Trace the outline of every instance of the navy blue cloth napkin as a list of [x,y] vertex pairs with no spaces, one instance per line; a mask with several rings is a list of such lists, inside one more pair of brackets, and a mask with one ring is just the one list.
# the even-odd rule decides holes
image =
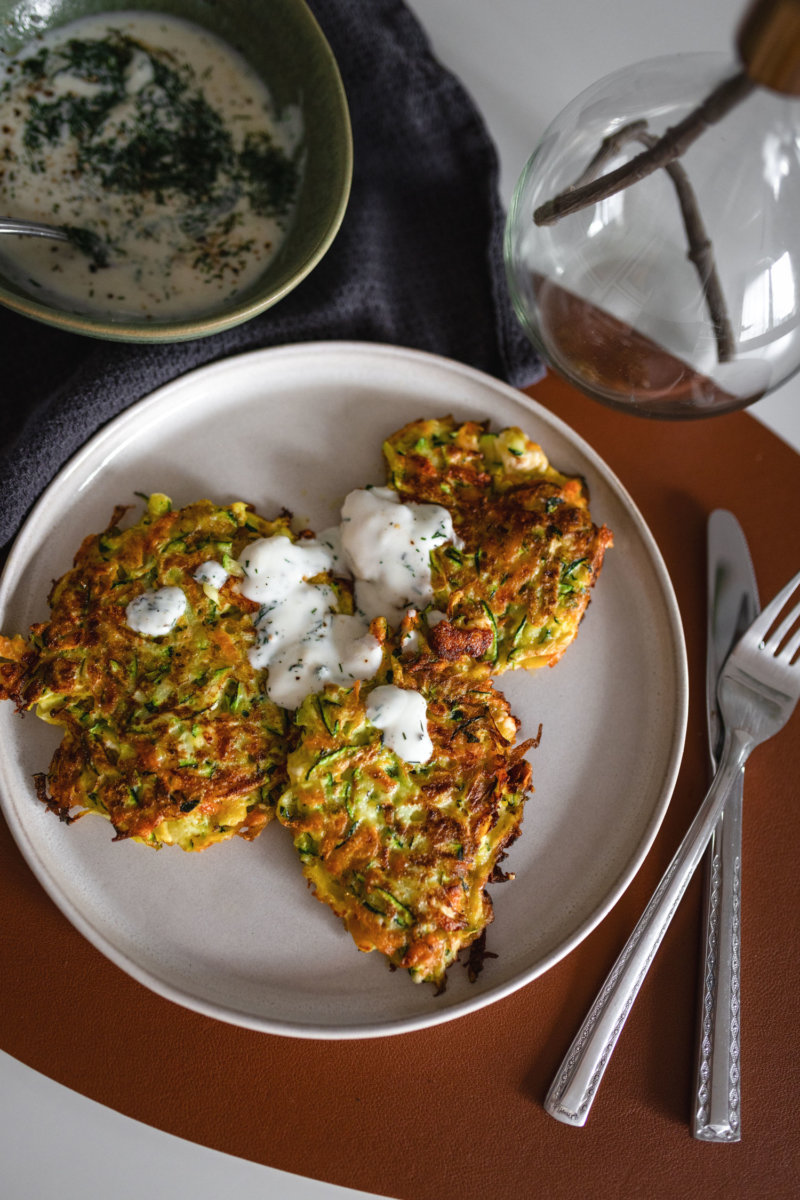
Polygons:
[[436,60],[416,19],[399,0],[372,0],[367,4],[338,0],[311,0],[311,6],[337,58],[348,99],[354,138],[354,175],[350,202],[340,231],[326,257],[299,287],[273,309],[234,329],[195,341],[155,347],[108,343],[64,333],[0,309],[0,547],[14,535],[33,502],[70,456],[102,425],[158,386],[202,364],[251,349],[300,341],[337,338],[385,342],[444,354],[522,387],[542,373],[536,356],[515,320],[506,289],[502,260],[503,213],[498,194],[496,152],[481,117],[459,81]]

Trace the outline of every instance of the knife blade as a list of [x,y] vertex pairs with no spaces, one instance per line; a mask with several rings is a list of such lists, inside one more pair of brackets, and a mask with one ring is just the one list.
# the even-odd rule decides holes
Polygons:
[[[703,1141],[734,1142],[741,1139],[740,1046],[740,956],[742,775],[733,788],[711,840],[706,861],[698,1046],[693,1111],[693,1136]],[[727,510],[715,510],[709,518],[707,538],[707,597],[706,711],[710,766],[714,771],[725,734],[716,699],[718,675],[733,645],[759,612],[758,592],[748,545],[737,519]]]

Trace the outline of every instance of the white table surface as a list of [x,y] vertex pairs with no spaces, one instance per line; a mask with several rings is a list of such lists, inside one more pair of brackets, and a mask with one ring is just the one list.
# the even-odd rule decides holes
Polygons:
[[[733,32],[745,4],[732,0],[672,0],[668,6],[657,0],[560,0],[556,3],[507,0],[410,0],[410,6],[425,26],[439,59],[459,76],[476,101],[498,146],[501,166],[501,193],[505,205],[536,141],[554,116],[580,91],[609,72],[652,56],[696,50],[729,51]],[[355,1200],[368,1194],[288,1174],[203,1148],[136,1122],[65,1088],[0,1052],[0,1195],[5,1200],[163,1200],[187,1197],[197,1200]],[[800,452],[800,380],[799,376],[748,410]]]

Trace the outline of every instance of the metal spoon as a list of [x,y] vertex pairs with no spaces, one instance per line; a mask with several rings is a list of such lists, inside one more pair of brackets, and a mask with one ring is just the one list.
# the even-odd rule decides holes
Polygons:
[[5,233],[43,237],[61,241],[69,241],[70,239],[65,227],[57,227],[33,221],[4,217],[0,217],[0,233]]
[[108,266],[108,252],[106,246],[98,235],[84,228],[66,225],[62,226],[54,226],[30,220],[0,217],[0,233],[41,237],[69,243],[89,258],[95,268]]

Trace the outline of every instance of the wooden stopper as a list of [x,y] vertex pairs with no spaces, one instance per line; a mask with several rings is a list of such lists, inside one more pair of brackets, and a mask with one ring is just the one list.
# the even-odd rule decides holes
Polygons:
[[741,61],[749,77],[757,84],[788,95],[800,96],[800,0],[755,0],[744,16],[737,34],[737,47]]

